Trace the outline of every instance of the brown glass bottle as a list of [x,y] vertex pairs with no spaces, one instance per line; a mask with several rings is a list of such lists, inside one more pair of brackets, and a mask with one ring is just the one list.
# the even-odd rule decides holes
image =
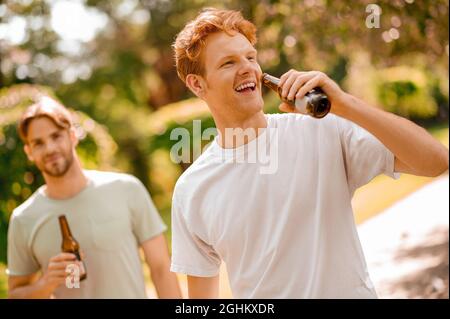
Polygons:
[[71,253],[75,255],[77,260],[81,262],[80,273],[80,281],[81,281],[87,278],[87,274],[86,269],[84,262],[81,257],[79,244],[73,236],[70,229],[65,215],[59,216],[59,221],[62,238],[62,251],[67,253]]
[[[316,118],[322,118],[326,116],[329,112],[331,108],[331,105],[326,94],[318,87],[317,87],[305,94],[304,98],[298,99],[291,101],[285,99],[281,99],[285,102],[295,107],[297,111],[303,114],[309,115]],[[277,93],[281,97],[281,89],[279,86],[280,79],[264,72],[261,79],[263,84]]]

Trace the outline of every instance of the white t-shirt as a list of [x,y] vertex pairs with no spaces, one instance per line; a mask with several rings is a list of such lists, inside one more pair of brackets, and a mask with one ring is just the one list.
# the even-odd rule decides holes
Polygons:
[[[234,149],[222,149],[216,141],[184,172],[177,182],[173,196],[172,217],[172,260],[171,271],[201,277],[216,276],[222,260],[226,263],[233,296],[237,298],[377,298],[376,293],[370,280],[354,221],[351,200],[354,191],[378,175],[383,173],[397,179],[399,174],[394,173],[394,156],[381,142],[365,130],[355,124],[331,114],[320,120],[296,114],[267,114],[268,126],[263,133],[249,143]],[[239,160],[244,157],[251,158],[254,153],[260,154],[261,148],[268,154],[270,149],[278,156],[269,156],[277,168],[262,174],[268,162]]]

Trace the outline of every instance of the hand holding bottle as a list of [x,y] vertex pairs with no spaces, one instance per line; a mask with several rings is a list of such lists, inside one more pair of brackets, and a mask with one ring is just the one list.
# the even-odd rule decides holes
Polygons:
[[50,293],[54,293],[52,292],[61,285],[65,283],[68,274],[66,270],[69,265],[78,263],[77,259],[75,255],[71,253],[66,253],[62,252],[57,255],[52,257],[49,261],[47,268],[40,279],[40,281],[43,287],[47,288]]
[[[326,95],[331,105],[331,112],[336,113],[337,109],[341,108],[346,94],[337,84],[324,73],[317,71],[300,72],[292,69],[280,77],[279,87],[281,88],[280,93],[281,98],[290,101],[302,99],[307,93],[316,88],[320,88]],[[281,110],[287,112],[297,112],[294,106],[287,103],[283,103],[279,106]]]

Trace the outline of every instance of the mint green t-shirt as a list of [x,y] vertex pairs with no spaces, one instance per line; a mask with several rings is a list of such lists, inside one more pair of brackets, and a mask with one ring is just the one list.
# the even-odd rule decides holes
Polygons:
[[57,288],[54,293],[55,298],[146,298],[144,278],[139,253],[139,247],[141,243],[165,231],[166,227],[156,209],[146,189],[138,179],[126,174],[85,170],[85,173],[89,180],[88,185],[74,197],[63,200],[55,200],[46,196],[42,186],[26,201],[14,210],[10,222],[8,234],[8,275],[13,276],[29,275],[46,269],[50,258],[60,253],[62,240],[58,219],[58,215],[66,215],[72,234],[79,243],[87,270],[87,279],[80,282],[79,288],[69,288],[64,284]]

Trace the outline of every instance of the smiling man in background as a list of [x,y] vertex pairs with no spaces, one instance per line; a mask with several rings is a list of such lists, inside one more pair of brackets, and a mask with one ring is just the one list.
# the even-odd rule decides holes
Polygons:
[[[83,170],[75,149],[78,143],[70,113],[64,106],[49,98],[43,98],[25,111],[19,123],[19,133],[25,145],[24,150],[29,160],[35,163],[45,179],[45,184],[13,212],[8,229],[8,270],[9,298],[147,298],[139,251],[140,247],[143,251],[159,298],[180,298],[181,294],[176,277],[169,271],[170,259],[163,232],[166,228],[143,184],[133,176],[118,173]],[[57,217],[62,214],[66,215],[73,235],[79,242],[87,270],[87,279],[80,282],[79,288],[66,287],[67,267],[75,262],[75,255],[61,252],[61,237]]]

